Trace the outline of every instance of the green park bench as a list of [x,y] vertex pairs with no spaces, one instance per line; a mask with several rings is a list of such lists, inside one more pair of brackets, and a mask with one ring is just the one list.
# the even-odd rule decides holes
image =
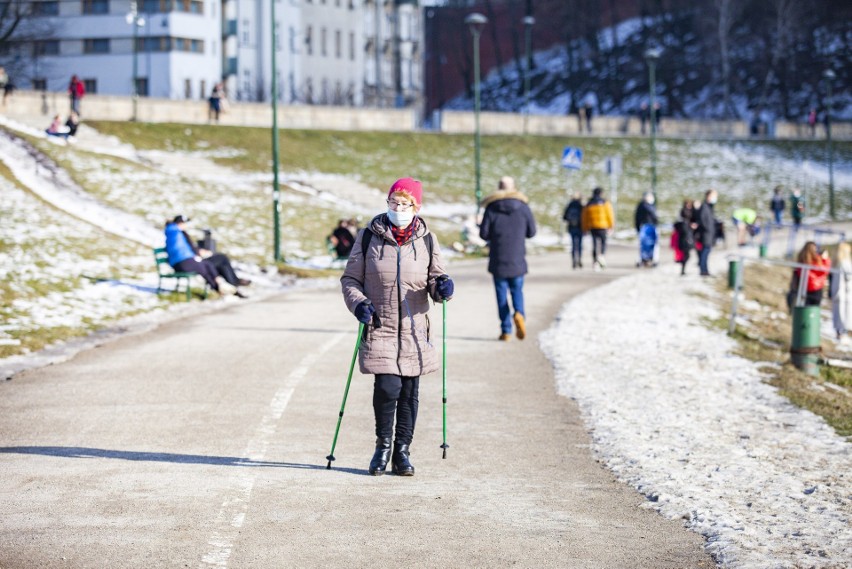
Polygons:
[[[192,292],[190,283],[192,278],[199,275],[195,272],[182,272],[174,271],[168,261],[168,254],[166,248],[155,248],[153,249],[158,275],[158,279],[157,294],[159,295],[161,291],[168,290],[163,288],[162,285],[164,279],[175,279],[175,287],[172,292],[179,292],[181,279],[185,279],[186,283],[185,288],[187,301],[190,301]],[[202,297],[206,300],[208,292],[208,286],[206,280]]]

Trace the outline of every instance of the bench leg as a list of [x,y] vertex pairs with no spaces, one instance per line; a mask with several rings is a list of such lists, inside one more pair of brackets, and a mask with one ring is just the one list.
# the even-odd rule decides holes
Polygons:
[[191,288],[190,283],[191,279],[188,277],[184,280],[186,280],[186,298],[187,302],[191,301]]

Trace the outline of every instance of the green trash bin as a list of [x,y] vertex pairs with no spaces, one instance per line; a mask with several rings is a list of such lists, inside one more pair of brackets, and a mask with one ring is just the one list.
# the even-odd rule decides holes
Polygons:
[[820,343],[820,306],[802,306],[793,308],[792,319],[792,338],[790,351],[792,363],[799,369],[810,375],[819,375],[819,368],[818,363],[821,350]]
[[737,275],[740,261],[736,260],[729,260],[728,277],[728,289],[735,289],[737,284]]
[[766,258],[768,255],[768,245],[762,243],[759,247],[759,257],[762,258]]

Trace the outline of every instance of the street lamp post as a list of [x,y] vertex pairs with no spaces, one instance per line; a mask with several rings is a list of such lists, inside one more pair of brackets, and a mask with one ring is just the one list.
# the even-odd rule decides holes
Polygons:
[[480,110],[480,65],[479,46],[482,27],[489,21],[484,15],[477,13],[472,13],[467,16],[464,21],[469,26],[473,36],[474,72],[474,87],[475,107],[474,111],[475,119],[475,188],[476,214],[478,218],[480,210],[481,198],[481,185],[480,152],[481,147],[479,118]]
[[281,258],[280,219],[279,160],[279,139],[277,115],[278,97],[278,91],[277,86],[278,76],[276,59],[277,39],[277,24],[275,16],[275,0],[271,0],[270,4],[271,8],[271,88],[272,110],[272,143],[273,165],[273,205],[274,261],[278,262]]
[[650,146],[651,168],[651,178],[652,192],[656,200],[657,179],[656,162],[656,148],[655,146],[657,115],[655,91],[655,71],[657,62],[661,55],[661,50],[657,48],[649,48],[643,53],[649,69],[649,94]]
[[138,93],[138,29],[145,25],[145,19],[139,15],[138,10],[137,2],[132,0],[130,6],[130,12],[126,15],[126,22],[132,26],[133,55],[132,74],[132,121],[137,121]]
[[825,121],[828,152],[829,180],[829,202],[830,216],[832,220],[836,219],[834,188],[833,165],[833,148],[831,134],[831,118],[832,96],[832,84],[836,76],[835,71],[828,69],[824,71],[823,76],[826,81],[827,92]]
[[[530,72],[532,65],[531,40],[531,31],[532,27],[535,23],[535,18],[532,16],[527,16],[523,18],[523,23],[525,27],[525,53],[524,94],[524,108],[525,118],[529,113]],[[526,120],[525,122],[525,132],[526,130]]]

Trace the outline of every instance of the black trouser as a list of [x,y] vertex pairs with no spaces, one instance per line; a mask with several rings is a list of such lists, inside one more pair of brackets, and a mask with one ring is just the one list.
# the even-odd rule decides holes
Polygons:
[[177,263],[173,267],[176,271],[183,272],[195,272],[202,276],[206,282],[210,285],[213,290],[218,291],[218,286],[215,279],[219,275],[214,265],[203,260],[198,262],[194,258],[190,258]]
[[591,229],[590,231],[593,242],[593,260],[597,261],[599,255],[604,256],[606,252],[607,229]]
[[579,227],[575,228],[568,228],[568,230],[572,240],[572,259],[575,265],[582,261],[582,238],[583,236],[582,231]]
[[213,265],[218,275],[222,276],[228,283],[237,287],[240,281],[231,265],[229,258],[225,254],[217,253],[203,260]]
[[[395,440],[397,444],[411,444],[414,432],[418,410],[419,376],[410,377],[388,374],[377,374],[375,378],[373,399],[376,427],[376,437],[381,438],[391,438],[395,433]],[[394,434],[394,417],[396,417],[396,425]]]

